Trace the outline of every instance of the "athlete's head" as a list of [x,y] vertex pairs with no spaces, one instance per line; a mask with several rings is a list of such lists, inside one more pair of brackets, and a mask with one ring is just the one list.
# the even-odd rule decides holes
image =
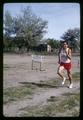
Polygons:
[[63,47],[64,49],[68,48],[68,42],[67,41],[63,41]]

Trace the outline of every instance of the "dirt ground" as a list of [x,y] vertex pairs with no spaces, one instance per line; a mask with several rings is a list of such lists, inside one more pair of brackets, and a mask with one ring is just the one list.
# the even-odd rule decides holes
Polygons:
[[[18,87],[22,85],[19,83],[35,83],[35,84],[58,79],[59,83],[58,86],[61,82],[61,79],[60,81],[58,74],[57,76],[57,71],[58,63],[57,65],[58,59],[58,57],[56,56],[44,56],[44,60],[42,64],[42,69],[40,72],[39,67],[39,63],[35,63],[34,70],[31,69],[32,61],[31,56],[25,55],[6,54],[5,54],[4,53],[3,60],[4,66],[6,66],[3,71],[3,89],[13,88],[14,87]],[[71,89],[68,88],[68,82],[65,86],[61,87],[60,86],[56,88],[57,87],[43,88],[41,89],[32,95],[31,99],[25,98],[21,100],[17,101],[13,101],[6,103],[8,104],[3,104],[3,114],[6,116],[12,117],[11,116],[15,117],[19,116],[18,117],[22,116],[23,112],[21,109],[26,107],[38,106],[42,105],[42,106],[47,104],[46,100],[52,96],[56,96],[57,97],[62,96],[62,94],[67,93],[78,93],[80,88],[80,81],[78,81],[76,82],[75,80],[73,81],[74,87]],[[80,72],[80,68],[78,68],[78,60],[81,58],[73,56],[75,57],[72,57],[72,73],[79,72]],[[57,113],[55,116],[61,116],[62,114]],[[33,116],[37,116],[37,113],[36,115]],[[66,72],[65,75],[66,77]],[[64,117],[64,114],[63,115]]]

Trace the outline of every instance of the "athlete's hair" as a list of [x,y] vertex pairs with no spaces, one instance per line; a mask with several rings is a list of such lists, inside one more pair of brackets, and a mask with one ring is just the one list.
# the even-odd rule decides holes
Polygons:
[[66,41],[63,41],[63,45],[65,42],[68,46],[68,41],[64,40]]

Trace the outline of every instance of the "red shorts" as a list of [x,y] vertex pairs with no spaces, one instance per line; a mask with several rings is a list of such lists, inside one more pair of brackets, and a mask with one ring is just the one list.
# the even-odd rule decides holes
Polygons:
[[70,70],[71,68],[71,62],[69,63],[62,63],[61,61],[60,66],[63,66],[66,70]]

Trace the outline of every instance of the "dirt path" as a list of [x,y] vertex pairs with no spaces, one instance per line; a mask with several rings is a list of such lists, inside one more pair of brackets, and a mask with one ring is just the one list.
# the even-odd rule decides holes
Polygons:
[[80,90],[78,90],[80,87],[79,82],[75,82],[77,83],[74,83],[74,87],[71,89],[70,89],[66,86],[61,87],[61,86],[56,88],[55,86],[55,88],[51,88],[48,90],[43,90],[43,92],[39,92],[35,94],[32,98],[33,99],[25,99],[21,101],[12,102],[12,103],[6,105],[5,104],[3,109],[4,111],[4,115],[6,116],[13,117],[11,116],[16,117],[18,116],[19,117],[20,116],[22,111],[20,111],[20,109],[25,108],[27,106],[43,105],[47,104],[46,103],[46,100],[50,98],[52,96],[56,97],[61,96],[62,96],[63,93],[75,93],[73,92],[77,93],[75,92]]

